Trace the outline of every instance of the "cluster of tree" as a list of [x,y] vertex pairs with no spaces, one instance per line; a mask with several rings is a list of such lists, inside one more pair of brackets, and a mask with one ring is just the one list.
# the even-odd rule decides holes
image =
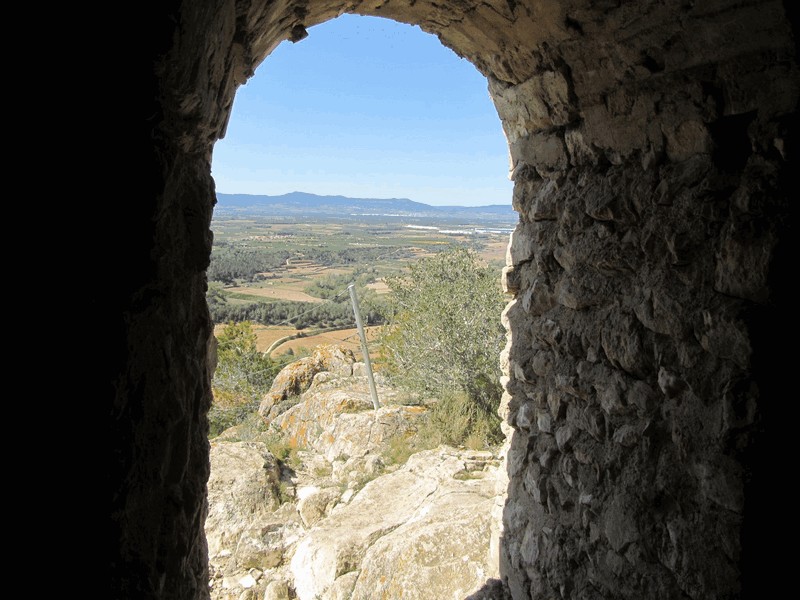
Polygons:
[[471,250],[461,247],[455,247],[431,257],[422,259],[412,266],[407,275],[387,278],[392,304],[382,344],[383,359],[388,373],[398,384],[424,395],[442,399],[442,410],[433,414],[444,426],[462,420],[458,435],[461,439],[450,439],[447,443],[462,442],[464,436],[479,435],[489,444],[497,442],[501,436],[497,411],[501,395],[499,356],[505,344],[505,332],[499,320],[505,303],[497,272],[482,265]]
[[350,274],[339,274],[329,275],[316,279],[309,285],[305,289],[306,293],[312,296],[324,299],[334,299],[340,296],[347,288],[351,283],[355,283],[356,289],[363,291],[367,289],[366,286],[376,280],[380,276],[374,267],[359,267]]
[[213,402],[209,414],[210,436],[215,436],[225,429],[241,422],[250,414],[256,411],[261,397],[268,391],[275,377],[285,363],[273,361],[268,356],[257,349],[257,338],[250,322],[245,321],[240,323],[228,323],[217,337],[217,364],[212,381]]
[[[307,302],[287,301],[282,300],[237,304],[229,303],[222,291],[211,287],[206,296],[212,320],[217,323],[250,321],[266,325],[291,325],[297,329],[339,327],[348,327],[355,326],[353,308],[349,294],[343,294],[335,301],[328,301],[317,304]],[[385,300],[370,290],[356,287],[359,297],[360,310],[364,323],[368,325],[377,325],[385,323]]]
[[213,245],[209,267],[206,272],[209,281],[218,281],[231,286],[238,281],[254,281],[263,276],[259,274],[274,272],[286,266],[288,260],[293,258],[311,261],[324,266],[339,266],[357,264],[369,264],[386,257],[387,253],[400,259],[411,255],[408,249],[388,250],[384,247],[352,247],[336,248],[308,246],[298,250],[274,249],[250,247],[229,243],[220,243]]
[[387,255],[387,252],[394,252],[384,247],[379,246],[369,247],[360,246],[358,247],[348,246],[343,248],[317,247],[313,247],[303,248],[302,258],[306,260],[310,260],[322,265],[330,266],[374,263]]
[[274,271],[284,265],[292,253],[284,250],[270,250],[244,247],[227,243],[223,243],[213,246],[207,274],[209,281],[217,281],[227,284],[234,284],[236,280],[253,281],[257,279],[259,273]]

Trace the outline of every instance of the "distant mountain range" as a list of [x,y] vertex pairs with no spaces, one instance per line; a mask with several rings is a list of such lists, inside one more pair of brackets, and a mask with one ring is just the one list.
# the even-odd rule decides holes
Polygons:
[[342,196],[323,196],[302,192],[294,192],[276,196],[216,193],[218,202],[214,212],[220,215],[258,215],[262,216],[354,220],[402,219],[412,221],[430,221],[482,224],[496,226],[514,226],[518,220],[518,215],[510,205],[491,205],[475,207],[459,206],[434,206],[402,198],[381,199],[373,198],[354,198]]

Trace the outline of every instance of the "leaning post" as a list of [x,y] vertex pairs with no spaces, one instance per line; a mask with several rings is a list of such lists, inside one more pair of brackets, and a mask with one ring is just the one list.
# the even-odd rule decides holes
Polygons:
[[367,373],[372,400],[375,411],[380,407],[377,394],[366,338],[361,318],[357,297],[353,282],[348,287],[352,302],[357,327],[361,343],[361,346]]

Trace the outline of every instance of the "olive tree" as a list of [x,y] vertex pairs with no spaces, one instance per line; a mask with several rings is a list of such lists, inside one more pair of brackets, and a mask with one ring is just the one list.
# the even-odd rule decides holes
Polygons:
[[241,422],[251,413],[255,413],[261,398],[269,389],[275,376],[282,365],[273,361],[266,355],[257,349],[257,338],[249,320],[237,323],[231,322],[227,323],[217,337],[217,364],[212,381],[213,403],[209,414],[210,434],[216,435],[226,428]]
[[[461,247],[452,247],[433,256],[424,258],[413,264],[405,275],[388,278],[387,284],[391,291],[391,309],[382,342],[382,352],[388,374],[398,383],[420,393],[445,399],[450,411],[467,412],[466,420],[489,419],[498,427],[496,412],[501,394],[499,357],[505,342],[505,333],[499,319],[505,302],[500,286],[498,273],[483,265],[472,251]],[[453,397],[465,398],[465,404],[459,408],[454,406]],[[443,418],[456,418],[452,413]]]

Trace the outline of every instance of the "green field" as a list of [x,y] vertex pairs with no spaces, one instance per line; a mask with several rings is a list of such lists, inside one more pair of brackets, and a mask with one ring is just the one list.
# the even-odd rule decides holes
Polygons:
[[352,326],[354,322],[347,284],[355,283],[366,325],[381,325],[381,308],[385,306],[387,289],[382,279],[402,273],[411,263],[455,245],[470,247],[489,266],[497,270],[498,282],[505,259],[508,231],[481,231],[481,224],[450,226],[446,223],[439,225],[411,226],[398,220],[381,223],[338,222],[333,219],[302,223],[288,222],[268,217],[217,216],[212,222],[214,241],[211,264],[208,270],[209,284],[208,301],[214,321],[219,324],[230,321],[249,320],[265,327],[287,328],[310,333],[320,328]]

